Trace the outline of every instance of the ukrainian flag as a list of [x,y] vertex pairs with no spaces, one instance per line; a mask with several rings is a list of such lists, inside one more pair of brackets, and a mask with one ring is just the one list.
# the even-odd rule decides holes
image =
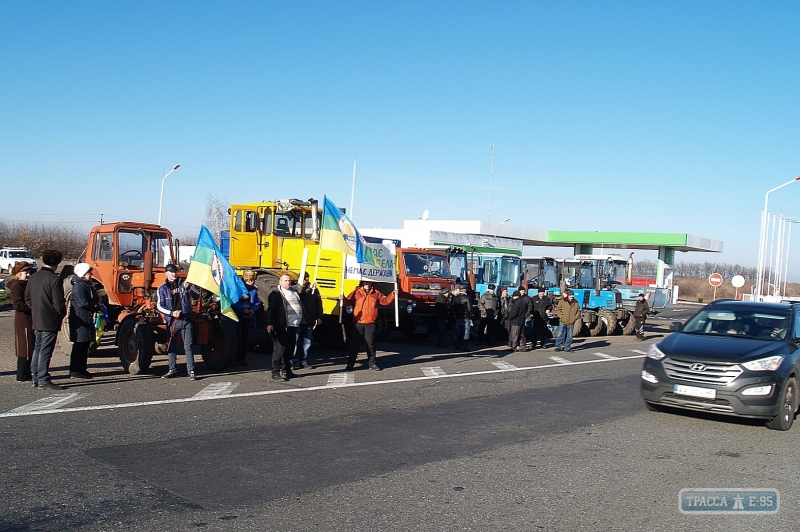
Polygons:
[[201,287],[219,296],[222,314],[234,320],[239,321],[231,305],[240,300],[247,292],[245,285],[218,247],[209,230],[203,224],[201,228],[196,247],[185,282]]
[[374,255],[372,250],[365,242],[356,228],[345,214],[331,201],[325,195],[323,205],[323,217],[320,238],[320,247],[326,249],[354,255],[359,263],[378,266],[378,262]]

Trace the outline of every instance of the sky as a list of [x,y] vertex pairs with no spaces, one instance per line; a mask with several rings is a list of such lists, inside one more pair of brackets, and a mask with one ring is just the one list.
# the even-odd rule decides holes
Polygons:
[[[162,222],[180,236],[197,233],[210,197],[229,203],[327,196],[340,206],[349,208],[354,160],[358,160],[352,217],[357,226],[393,228],[429,209],[431,219],[489,219],[542,230],[631,231],[688,233],[724,241],[723,254],[678,253],[677,261],[756,264],[765,192],[800,175],[800,5],[796,2],[679,1],[621,2],[345,2],[92,2],[22,1],[0,3],[0,178],[4,199],[0,219],[70,224],[87,230],[100,219],[157,222],[162,177],[175,163],[182,166],[165,180]],[[800,184],[771,193],[769,211],[800,219]],[[790,251],[790,278],[800,279],[800,243]]]

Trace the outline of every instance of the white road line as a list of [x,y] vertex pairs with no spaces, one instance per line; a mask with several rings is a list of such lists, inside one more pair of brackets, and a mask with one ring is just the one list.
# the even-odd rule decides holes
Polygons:
[[33,402],[11,410],[9,413],[31,413],[56,410],[89,394],[77,393],[59,394],[52,395],[37,400]]
[[512,364],[506,362],[500,361],[492,361],[492,364],[496,367],[503,370],[514,370],[518,369],[518,367]]
[[549,358],[554,361],[560,364],[573,364],[573,362],[558,356],[550,356]]
[[[330,390],[328,385],[301,388],[293,387],[236,394],[232,394],[225,396],[196,397],[98,405],[18,412],[12,411],[0,414],[0,418],[17,417],[46,414],[93,411],[161,405],[165,405],[222,399],[223,398],[238,398],[255,397],[279,394],[309,392],[324,390]],[[444,378],[458,378],[506,372],[543,369],[599,363],[607,363],[640,358],[645,355],[638,356],[622,357],[616,360],[596,359],[574,362],[567,364],[560,363],[526,367],[513,370],[506,370],[500,369],[440,375],[432,377],[427,376],[380,380],[347,384],[342,387],[376,386]]]
[[595,352],[593,354],[602,358],[611,360],[613,359],[617,359],[620,358],[609,354],[608,354],[600,352]]
[[239,383],[229,382],[217,382],[209,385],[201,391],[193,396],[195,398],[216,397],[228,395],[239,385]]
[[439,377],[446,376],[446,372],[444,372],[441,368],[437,366],[438,367],[423,367],[422,370],[426,377]]
[[631,349],[630,352],[636,353],[642,355],[646,355],[647,353],[647,352],[642,350],[636,349]]
[[343,386],[355,383],[354,382],[354,374],[347,372],[345,373],[338,373],[330,375],[328,379],[327,386],[330,387]]

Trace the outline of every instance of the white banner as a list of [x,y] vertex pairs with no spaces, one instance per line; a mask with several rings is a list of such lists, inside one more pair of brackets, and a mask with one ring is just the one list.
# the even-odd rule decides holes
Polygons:
[[352,280],[369,280],[375,282],[381,282],[394,283],[396,279],[395,260],[393,249],[394,244],[390,241],[385,241],[385,244],[381,244],[366,242],[366,245],[372,249],[374,255],[378,263],[378,267],[370,264],[358,263],[355,256],[351,255],[345,255],[345,278]]

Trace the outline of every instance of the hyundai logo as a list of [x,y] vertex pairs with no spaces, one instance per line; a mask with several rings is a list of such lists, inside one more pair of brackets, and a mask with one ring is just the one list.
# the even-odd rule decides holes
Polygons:
[[693,371],[701,372],[706,370],[707,368],[708,367],[704,364],[700,363],[695,363],[690,366],[690,369]]

